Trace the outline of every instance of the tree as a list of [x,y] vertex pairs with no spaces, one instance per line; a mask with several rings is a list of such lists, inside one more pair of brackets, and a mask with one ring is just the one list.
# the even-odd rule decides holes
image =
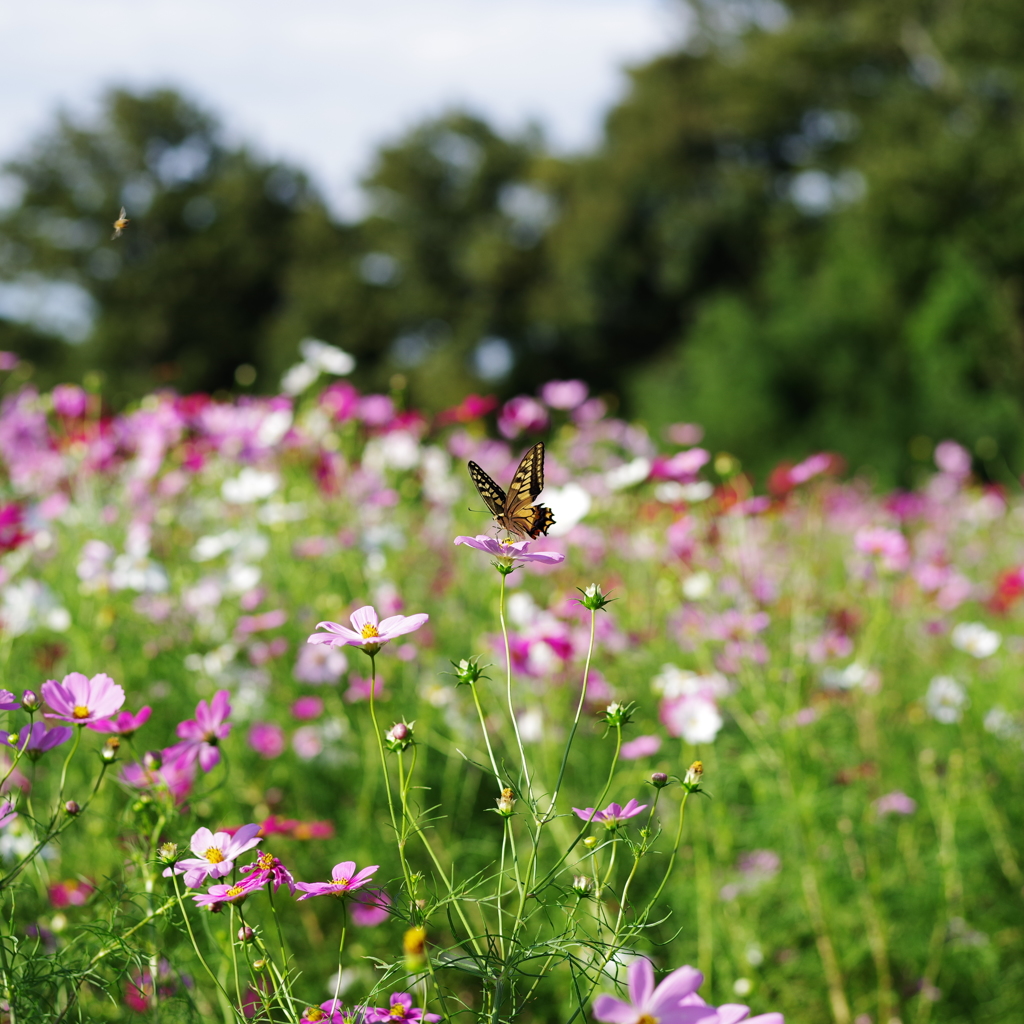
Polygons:
[[[323,207],[302,174],[282,164],[265,162],[244,148],[230,148],[214,118],[171,90],[158,90],[140,95],[116,89],[105,95],[99,116],[92,122],[61,115],[55,126],[5,170],[20,184],[22,199],[0,222],[6,243],[0,256],[0,276],[12,281],[60,282],[81,292],[96,312],[83,344],[65,351],[61,366],[73,369],[97,368],[106,375],[105,392],[117,405],[163,383],[185,391],[232,387],[238,365],[252,363],[266,388],[277,385],[269,376],[267,343],[281,303],[283,279],[291,262],[296,224],[327,217]],[[120,238],[111,239],[111,224],[123,203],[131,221]]]

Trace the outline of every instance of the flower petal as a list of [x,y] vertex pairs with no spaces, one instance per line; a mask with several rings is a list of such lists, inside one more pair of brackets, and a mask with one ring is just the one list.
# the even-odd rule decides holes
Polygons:
[[380,639],[385,640],[412,632],[420,628],[429,618],[428,613],[420,613],[410,616],[394,616],[385,620],[379,625]]
[[608,1024],[633,1024],[638,1018],[639,1014],[635,1008],[622,1000],[610,995],[600,995],[594,1001],[592,1010],[594,1018]]
[[336,881],[346,880],[350,882],[355,874],[356,865],[354,861],[342,862],[335,865],[332,870],[332,878]]
[[717,1008],[719,1024],[738,1024],[738,1022],[746,1020],[749,1016],[749,1007],[739,1004],[723,1004]]
[[[683,966],[667,975],[651,996],[648,1005],[649,1012],[656,1017],[664,1015],[668,1010],[678,1007],[684,997],[698,990],[704,979],[702,973],[691,966]],[[698,1014],[694,1019],[700,1019]]]
[[628,986],[631,1003],[642,1013],[647,1013],[647,1004],[654,990],[654,977],[653,968],[649,960],[643,957],[639,957],[630,965],[628,975]]
[[365,625],[373,625],[375,628],[378,624],[378,616],[375,610],[372,606],[363,606],[352,613],[350,617],[350,621],[353,628],[357,632],[357,636],[362,637],[362,631]]

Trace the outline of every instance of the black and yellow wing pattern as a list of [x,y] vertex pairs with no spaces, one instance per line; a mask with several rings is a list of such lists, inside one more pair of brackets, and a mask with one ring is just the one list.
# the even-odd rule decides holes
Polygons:
[[544,443],[540,442],[527,451],[516,470],[507,493],[475,462],[469,462],[468,467],[474,484],[499,526],[517,537],[536,539],[539,535],[547,533],[554,520],[551,510],[545,506],[532,504],[544,488]]

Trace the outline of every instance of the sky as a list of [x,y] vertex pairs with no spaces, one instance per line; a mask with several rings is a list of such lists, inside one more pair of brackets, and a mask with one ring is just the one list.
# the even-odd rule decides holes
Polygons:
[[308,170],[340,215],[356,216],[360,208],[358,182],[378,144],[395,138],[418,121],[459,105],[480,113],[507,131],[534,121],[543,126],[550,143],[563,152],[584,148],[598,140],[604,111],[624,92],[626,66],[644,61],[678,43],[685,32],[685,7],[677,0],[191,0],[0,0],[0,161],[14,155],[51,122],[58,107],[88,114],[104,87],[174,85],[216,112],[235,139],[251,142],[264,156],[287,159]]

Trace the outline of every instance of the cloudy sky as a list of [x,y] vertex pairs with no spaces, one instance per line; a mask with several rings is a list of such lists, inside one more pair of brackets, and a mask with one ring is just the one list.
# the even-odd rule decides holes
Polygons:
[[471,107],[508,129],[539,120],[559,149],[575,149],[591,143],[599,132],[602,112],[623,92],[623,67],[669,48],[683,36],[685,14],[678,0],[275,0],[0,0],[0,159],[11,156],[47,124],[58,106],[86,112],[104,86],[173,84],[215,109],[236,136],[254,142],[265,154],[291,159],[310,170],[341,212],[355,212],[358,204],[357,180],[375,146],[428,115],[458,104]]

